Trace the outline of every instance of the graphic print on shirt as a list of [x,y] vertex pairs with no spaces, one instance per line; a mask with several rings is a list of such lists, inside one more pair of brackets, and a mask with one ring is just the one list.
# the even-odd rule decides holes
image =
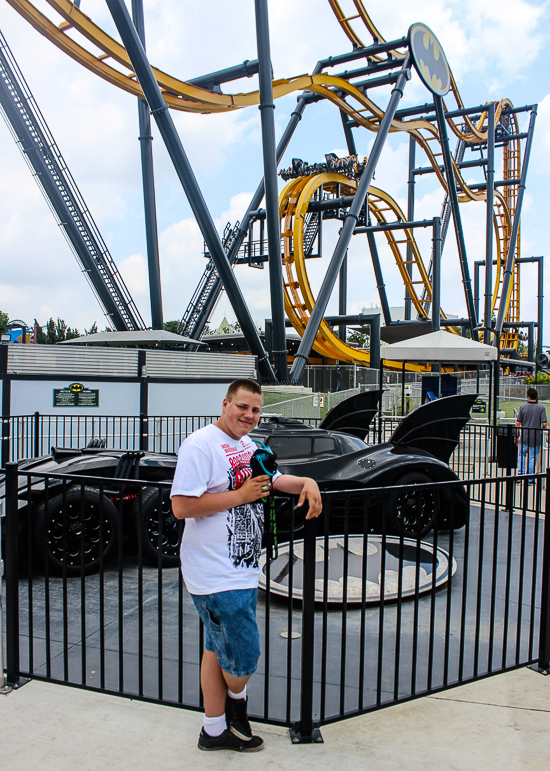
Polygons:
[[[258,568],[263,530],[263,503],[249,503],[229,509],[227,523],[229,558],[235,567]],[[228,473],[229,481],[229,490],[237,490],[252,473],[249,462],[254,450],[235,448],[226,444],[222,446],[231,467]]]

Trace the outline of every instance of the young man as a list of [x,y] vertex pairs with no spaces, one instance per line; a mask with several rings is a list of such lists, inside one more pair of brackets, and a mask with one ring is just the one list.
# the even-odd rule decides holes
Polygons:
[[253,380],[237,380],[231,384],[223,401],[221,419],[193,433],[181,445],[171,493],[173,514],[186,522],[180,551],[183,579],[205,627],[205,647],[201,668],[201,684],[205,707],[204,725],[198,740],[199,749],[253,752],[263,749],[263,739],[252,734],[247,714],[246,683],[256,669],[260,654],[259,634],[255,618],[263,521],[263,504],[257,502],[273,490],[300,495],[299,504],[309,503],[308,519],[319,516],[322,509],[319,487],[312,479],[278,474],[271,479],[266,475],[251,477],[250,459],[257,448],[247,435],[258,425],[263,402],[261,387]]
[[[538,404],[538,391],[534,388],[527,388],[528,401],[520,407],[516,420],[516,426],[519,430],[516,441],[519,446],[519,461],[518,470],[519,474],[530,473],[535,473],[536,462],[541,448],[542,440],[542,428],[547,428],[546,408]],[[530,479],[530,483],[534,480]]]

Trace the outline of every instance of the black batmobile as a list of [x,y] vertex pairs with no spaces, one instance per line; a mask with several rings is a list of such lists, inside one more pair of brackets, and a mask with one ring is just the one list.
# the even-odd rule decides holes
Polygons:
[[[467,423],[477,394],[446,397],[417,408],[402,420],[387,443],[368,445],[364,440],[380,404],[381,390],[353,395],[329,411],[317,429],[291,418],[275,417],[260,423],[250,437],[275,451],[280,471],[315,478],[322,491],[337,491],[330,496],[328,529],[332,533],[372,531],[422,538],[435,525],[443,529],[463,527],[469,514],[469,500],[463,485],[433,487],[433,482],[461,481],[447,463],[458,443],[461,430]],[[33,542],[38,555],[47,555],[50,571],[76,575],[91,572],[116,554],[122,533],[131,534],[140,545],[145,560],[168,567],[177,565],[183,523],[172,516],[168,489],[154,484],[172,480],[177,458],[172,454],[105,449],[98,440],[85,449],[52,448],[51,455],[19,461],[19,508],[21,521],[29,529],[25,543]],[[280,505],[277,520],[278,540],[289,540],[288,506]],[[305,511],[292,518],[295,533],[302,528]],[[389,488],[365,495],[360,493],[368,488]],[[4,497],[4,479],[0,475],[0,498]],[[77,478],[90,477],[89,483]],[[348,491],[338,499],[338,492]]]

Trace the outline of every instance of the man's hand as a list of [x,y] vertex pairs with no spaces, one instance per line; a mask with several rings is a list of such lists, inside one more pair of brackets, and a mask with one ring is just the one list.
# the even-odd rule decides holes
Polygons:
[[309,505],[309,509],[305,519],[312,519],[318,517],[322,511],[322,501],[320,492],[317,484],[312,478],[306,478],[298,502],[298,507],[303,506],[307,500]]
[[271,493],[271,479],[267,474],[255,477],[248,477],[238,489],[236,492],[242,496],[241,505],[254,502],[264,497],[264,498]]
[[242,485],[236,490],[214,493],[207,492],[198,497],[178,495],[172,496],[172,512],[177,519],[205,517],[232,508],[257,501],[271,492],[270,478],[266,475],[255,477],[248,477]]
[[309,506],[309,510],[306,519],[312,519],[318,517],[322,511],[322,503],[321,494],[317,484],[313,479],[306,477],[299,477],[292,475],[285,474],[276,478],[274,485],[275,490],[291,494],[299,494],[298,506],[303,506],[307,500]]

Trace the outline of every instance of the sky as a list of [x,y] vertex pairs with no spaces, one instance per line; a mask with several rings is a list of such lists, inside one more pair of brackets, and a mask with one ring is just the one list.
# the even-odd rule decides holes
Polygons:
[[[34,30],[5,0],[0,0],[0,27],[137,306],[148,326],[150,315],[136,99],[88,72]],[[437,0],[390,1],[364,4],[387,40],[403,37],[413,22],[425,22],[439,38],[467,107],[508,97],[515,106],[539,104],[522,214],[520,251],[523,257],[547,255],[548,183],[550,176],[550,78],[546,55],[550,28],[548,3],[523,0]],[[0,310],[29,324],[60,318],[83,333],[95,322],[101,330],[107,321],[5,123],[0,120]],[[247,0],[166,3],[161,0],[144,0],[147,51],[152,64],[183,80],[257,58],[253,1]],[[242,217],[263,173],[260,116],[256,106],[221,115],[194,115],[172,111],[174,122],[219,232]],[[152,126],[164,320],[180,320],[204,270],[203,240],[158,131]],[[272,64],[276,79],[311,72],[318,59],[347,52],[352,48],[325,0],[269,0]],[[325,153],[347,154],[339,113],[334,106],[321,102],[308,107],[280,166],[287,167],[295,156],[311,163],[323,161]],[[364,234],[351,239],[348,271],[348,314],[380,304]],[[384,148],[372,183],[386,191],[406,210],[408,135],[392,134]],[[446,313],[464,317],[466,309],[454,234],[450,229],[443,254],[441,303]],[[254,320],[261,328],[271,315],[268,271],[237,267],[236,274]],[[472,279],[474,261],[484,259],[485,204],[471,203],[460,206]],[[417,179],[415,218],[439,216],[444,193],[432,174]],[[390,306],[403,305],[404,289],[389,249],[378,241]],[[536,320],[536,267],[526,264],[521,273],[521,316],[524,321]],[[335,227],[327,227],[323,260],[308,261],[308,275],[314,292],[319,288],[338,234]],[[82,0],[80,8],[113,37],[119,38],[104,0]],[[429,93],[414,72],[399,106],[406,107],[430,101]],[[275,119],[277,139],[284,129],[296,102],[296,94],[276,100]],[[226,295],[222,294],[209,325],[215,328],[223,318],[236,319]],[[374,135],[361,128],[354,131],[359,156],[369,155]],[[224,85],[224,92],[239,92],[257,89],[256,77]],[[425,264],[430,260],[430,242],[426,232],[417,238]],[[388,88],[376,89],[375,101],[384,108],[390,95]],[[61,20],[44,0],[34,3],[57,23]],[[550,345],[550,312],[546,312],[544,339]],[[545,272],[545,295],[550,288],[550,257]],[[337,313],[337,289],[326,312]],[[471,170],[466,181],[480,181],[479,170]],[[501,178],[502,158],[497,152],[497,178]],[[521,128],[527,125],[528,114],[521,117]],[[416,159],[425,166],[420,149]]]

